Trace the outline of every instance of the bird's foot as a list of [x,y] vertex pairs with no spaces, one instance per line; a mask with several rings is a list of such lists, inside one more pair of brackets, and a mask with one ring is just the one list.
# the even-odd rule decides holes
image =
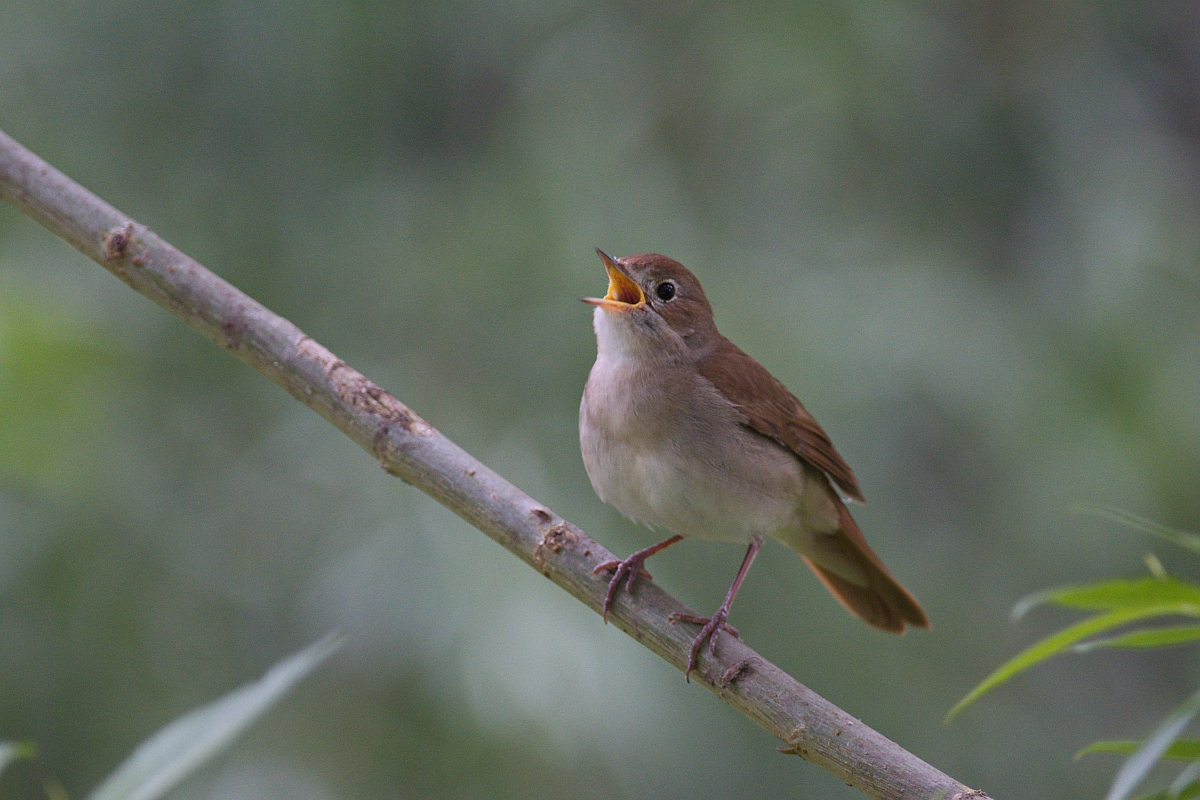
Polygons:
[[736,638],[740,638],[738,631],[727,623],[728,609],[723,605],[710,618],[679,612],[674,612],[667,618],[671,625],[681,621],[701,625],[701,631],[694,639],[691,646],[685,678],[690,683],[690,672],[696,669],[698,664],[698,655],[705,641],[709,643],[709,656],[715,656],[716,644],[719,632],[724,629]]
[[624,560],[612,560],[599,565],[592,571],[593,575],[603,572],[612,571],[613,575],[609,583],[603,606],[603,619],[607,623],[607,616],[614,603],[616,594],[623,580],[627,594],[632,592],[634,582],[639,576],[652,580],[651,574],[644,568],[644,563],[648,555],[639,550]]

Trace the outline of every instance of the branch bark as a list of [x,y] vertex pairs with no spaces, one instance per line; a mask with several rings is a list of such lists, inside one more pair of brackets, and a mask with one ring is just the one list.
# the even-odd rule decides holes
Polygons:
[[[326,418],[378,460],[386,471],[425,491],[599,614],[609,576],[592,576],[592,568],[615,557],[577,527],[556,515],[468,454],[392,396],[298,329],[116,209],[103,202],[0,131],[0,196],[143,294],[160,304]],[[784,752],[798,754],[875,798],[954,800],[987,797],[948,777],[807,688],[741,642],[724,635],[716,659],[704,657],[695,680],[785,743]],[[693,630],[667,623],[670,613],[690,610],[651,582],[641,582],[635,595],[624,595],[609,617],[621,629],[682,672],[685,668]]]

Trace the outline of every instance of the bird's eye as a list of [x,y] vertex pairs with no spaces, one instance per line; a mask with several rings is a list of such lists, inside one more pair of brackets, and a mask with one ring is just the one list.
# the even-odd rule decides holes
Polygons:
[[676,287],[674,283],[670,281],[664,281],[656,287],[655,292],[658,298],[663,301],[669,301],[675,297],[676,293]]

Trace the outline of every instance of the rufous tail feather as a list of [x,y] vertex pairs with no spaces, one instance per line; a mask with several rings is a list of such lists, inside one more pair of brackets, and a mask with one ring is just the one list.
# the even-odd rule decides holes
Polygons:
[[840,498],[834,495],[834,502],[838,510],[840,529],[827,544],[836,546],[842,556],[855,562],[867,579],[864,586],[850,581],[804,556],[804,560],[834,597],[840,601],[849,611],[874,627],[890,632],[903,633],[907,624],[925,628],[931,627],[928,618],[918,602],[888,571],[879,558],[867,544],[860,530]]

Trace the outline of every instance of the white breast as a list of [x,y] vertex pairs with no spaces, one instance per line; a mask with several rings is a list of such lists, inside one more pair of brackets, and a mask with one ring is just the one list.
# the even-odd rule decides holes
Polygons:
[[631,518],[678,534],[710,539],[745,540],[754,535],[770,535],[796,524],[797,504],[805,482],[799,461],[789,451],[743,427],[736,409],[688,363],[636,350],[640,340],[608,327],[607,312],[597,308],[598,356],[585,389],[580,412],[581,449],[587,474],[600,497]]

